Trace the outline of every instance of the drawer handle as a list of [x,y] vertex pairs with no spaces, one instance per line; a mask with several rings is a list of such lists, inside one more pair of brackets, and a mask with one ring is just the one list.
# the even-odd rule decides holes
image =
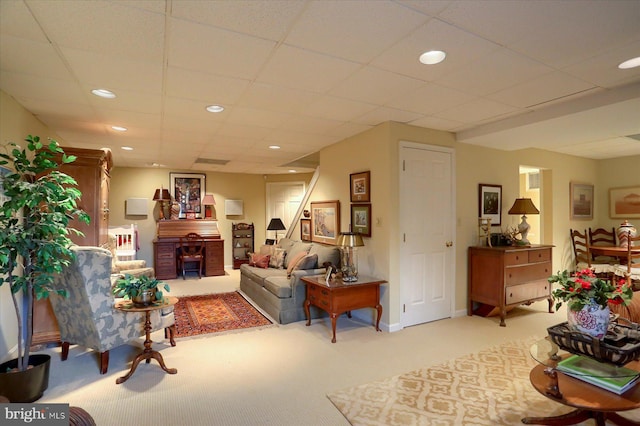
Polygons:
[[515,259],[516,257],[516,260],[519,260],[519,256],[516,255]]
[[323,290],[320,292],[324,295],[328,295],[329,294],[327,290]]
[[315,296],[311,295],[310,298],[311,301],[315,301],[316,297],[315,299]]
[[513,295],[511,292],[509,296],[511,299],[513,296]]
[[321,303],[325,306],[328,306],[328,302],[323,300]]
[[513,277],[512,276],[511,272],[510,274],[509,272],[509,278]]

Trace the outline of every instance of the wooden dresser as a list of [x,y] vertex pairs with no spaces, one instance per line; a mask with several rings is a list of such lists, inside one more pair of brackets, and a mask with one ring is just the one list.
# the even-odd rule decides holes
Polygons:
[[220,238],[217,220],[158,220],[156,238],[153,242],[154,248],[154,264],[155,274],[158,279],[177,279],[177,250],[179,246],[179,238],[193,231],[205,239],[205,255],[204,276],[211,276],[224,275],[224,240]]
[[[468,254],[468,315],[488,313],[485,309],[483,313],[481,308],[488,306],[498,308],[500,313],[500,326],[505,326],[507,308],[546,299],[549,305],[549,313],[553,312],[552,305],[551,286],[547,280],[552,274],[552,245],[533,245],[528,247],[469,247]],[[474,302],[480,305],[474,311]]]

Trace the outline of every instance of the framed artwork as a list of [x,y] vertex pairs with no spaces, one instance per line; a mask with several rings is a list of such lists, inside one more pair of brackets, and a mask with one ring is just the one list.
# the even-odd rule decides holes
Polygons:
[[594,198],[594,185],[588,184],[570,182],[570,218],[573,220],[593,220]]
[[350,202],[371,202],[370,193],[370,171],[350,174]]
[[311,202],[311,241],[321,243],[336,245],[340,232],[339,228],[340,224],[340,204],[338,199],[331,201]]
[[309,219],[301,219],[300,221],[300,225],[301,241],[311,241],[311,220]]
[[360,233],[362,236],[371,237],[371,204],[351,204],[351,231],[355,233]]
[[205,193],[205,184],[206,174],[180,173],[170,173],[171,195],[179,204],[180,208],[179,218],[200,219],[204,217],[204,211],[202,203]]
[[631,186],[631,187],[609,188],[609,209],[611,218],[622,218],[626,219],[633,218],[640,218],[640,186]]
[[501,226],[502,197],[501,193],[502,191],[502,185],[482,184],[479,184],[479,218],[484,219],[491,219],[491,226]]

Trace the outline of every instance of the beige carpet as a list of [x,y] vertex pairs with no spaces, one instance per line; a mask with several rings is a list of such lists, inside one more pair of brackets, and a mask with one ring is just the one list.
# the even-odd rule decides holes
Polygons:
[[[529,372],[536,364],[529,354],[529,348],[536,338],[508,343],[455,359],[439,365],[410,372],[379,381],[342,390],[327,396],[352,425],[520,425],[522,417],[558,415],[571,411],[570,407],[563,406],[548,399],[537,392],[529,383]],[[622,415],[640,421],[639,409]],[[579,424],[594,424],[592,420]]]

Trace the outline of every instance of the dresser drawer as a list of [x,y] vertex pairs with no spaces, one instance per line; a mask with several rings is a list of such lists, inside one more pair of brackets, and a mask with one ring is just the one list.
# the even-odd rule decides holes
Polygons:
[[525,249],[521,251],[507,252],[504,256],[504,262],[505,266],[509,266],[522,265],[529,263],[528,253]]
[[519,285],[505,287],[505,305],[515,304],[530,300],[549,297],[549,288],[550,284],[545,280],[537,281]]
[[330,295],[329,290],[313,285],[308,288],[309,293],[308,295],[309,301],[313,304],[326,309],[330,308]]
[[551,274],[551,262],[544,262],[546,263],[529,264],[522,266],[510,267],[505,269],[506,280],[505,281],[505,285],[511,285],[520,284],[535,280],[548,278]]
[[528,252],[528,259],[529,263],[532,263],[547,262],[551,261],[551,250],[549,249],[542,249],[538,250],[532,250]]

